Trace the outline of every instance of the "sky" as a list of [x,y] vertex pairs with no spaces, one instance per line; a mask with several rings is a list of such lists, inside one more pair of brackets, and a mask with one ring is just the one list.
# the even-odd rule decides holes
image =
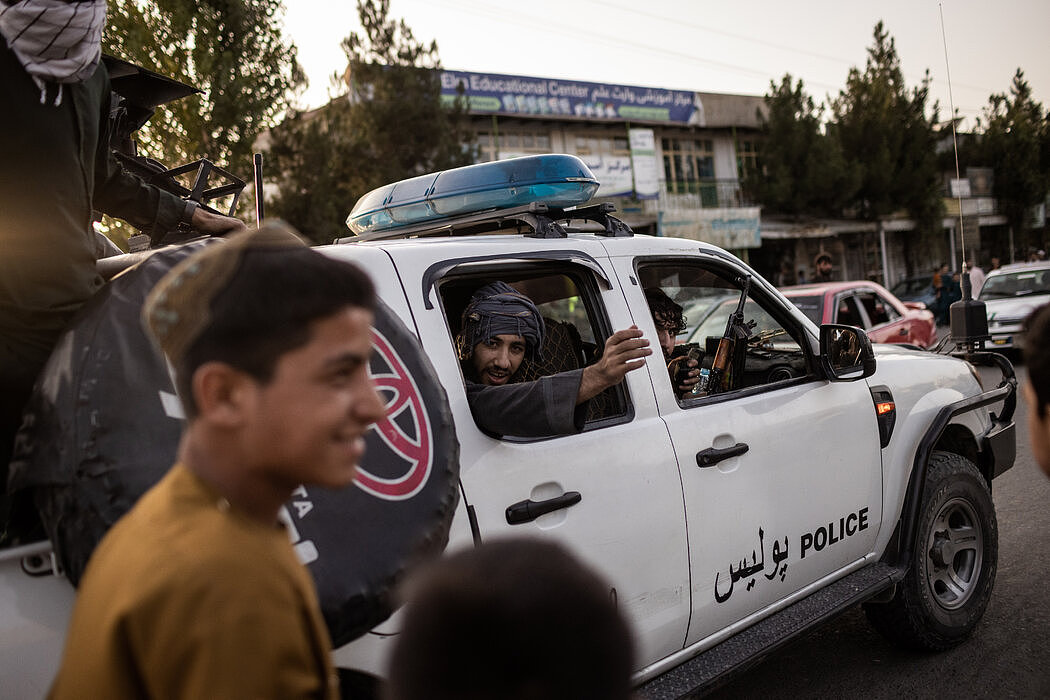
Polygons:
[[[876,23],[881,19],[895,42],[908,88],[919,86],[927,69],[932,79],[929,104],[939,100],[941,120],[948,117],[951,103],[964,119],[963,128],[972,128],[993,93],[1007,93],[1016,69],[1021,67],[1037,101],[1050,108],[1050,0],[868,0],[648,0],[639,3],[623,0],[390,0],[390,17],[404,19],[418,41],[436,40],[442,65],[449,69],[707,92],[764,95],[789,72],[818,103],[839,94],[852,66],[863,70]],[[311,83],[300,104],[312,108],[329,100],[331,75],[347,65],[339,42],[351,32],[360,32],[355,0],[285,0],[286,32],[297,45],[299,58]]]

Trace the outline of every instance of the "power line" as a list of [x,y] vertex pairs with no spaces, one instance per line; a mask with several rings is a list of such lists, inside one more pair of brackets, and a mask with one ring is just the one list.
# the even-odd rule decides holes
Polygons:
[[[544,34],[556,34],[572,38],[575,45],[584,42],[620,48],[630,47],[637,51],[698,65],[713,67],[731,73],[775,82],[782,75],[771,75],[768,71],[738,64],[704,57],[635,40],[596,34],[574,27],[565,27],[545,18],[540,18],[517,9],[510,20],[506,11],[452,0],[428,0],[427,5],[448,7],[475,18],[480,16],[491,19],[501,26],[530,27],[539,30]],[[596,5],[690,28],[719,34],[733,39],[770,47],[789,52],[844,64],[852,64],[849,60],[743,36],[722,30],[618,5],[604,0],[585,0]],[[813,80],[803,81],[810,90],[816,87],[830,92],[829,98],[844,88],[845,78],[841,84],[831,84]],[[978,114],[982,111],[980,107],[958,106],[958,110],[961,115]],[[956,83],[957,87],[965,87],[984,92],[985,88]],[[939,81],[931,78],[931,85],[939,85]],[[697,86],[682,86],[683,89],[697,89]]]

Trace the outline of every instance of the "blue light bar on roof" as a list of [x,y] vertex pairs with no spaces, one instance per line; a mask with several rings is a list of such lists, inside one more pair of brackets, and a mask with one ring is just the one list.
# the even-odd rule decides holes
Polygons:
[[420,176],[377,188],[361,197],[345,222],[356,235],[493,209],[501,209],[527,205],[535,202],[561,208],[582,204],[591,198],[600,184],[589,169],[576,155],[551,154],[516,158],[473,165]]

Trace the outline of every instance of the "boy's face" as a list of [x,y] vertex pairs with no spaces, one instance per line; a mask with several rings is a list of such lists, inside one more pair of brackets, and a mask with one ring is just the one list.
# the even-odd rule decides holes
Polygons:
[[246,385],[248,396],[241,447],[248,466],[257,476],[279,488],[294,488],[301,484],[314,484],[334,488],[350,485],[365,449],[364,436],[371,425],[385,416],[385,408],[368,374],[368,361],[371,354],[371,311],[358,307],[347,307],[335,314],[312,323],[310,342],[280,356],[272,377],[265,385],[253,380]]
[[1023,392],[1027,406],[1029,437],[1035,459],[1045,473],[1050,477],[1050,411],[1045,417],[1040,417],[1038,411],[1038,399],[1029,379],[1023,383]]

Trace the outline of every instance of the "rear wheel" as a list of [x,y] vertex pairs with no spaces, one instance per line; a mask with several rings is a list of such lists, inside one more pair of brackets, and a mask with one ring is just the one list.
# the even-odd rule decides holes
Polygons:
[[986,609],[994,583],[997,565],[997,525],[993,503],[986,481],[971,461],[953,453],[935,452],[930,461],[916,532],[912,560],[907,574],[890,603],[866,603],[865,611],[873,626],[892,641],[911,648],[930,650],[943,650],[959,644],[971,633]]

